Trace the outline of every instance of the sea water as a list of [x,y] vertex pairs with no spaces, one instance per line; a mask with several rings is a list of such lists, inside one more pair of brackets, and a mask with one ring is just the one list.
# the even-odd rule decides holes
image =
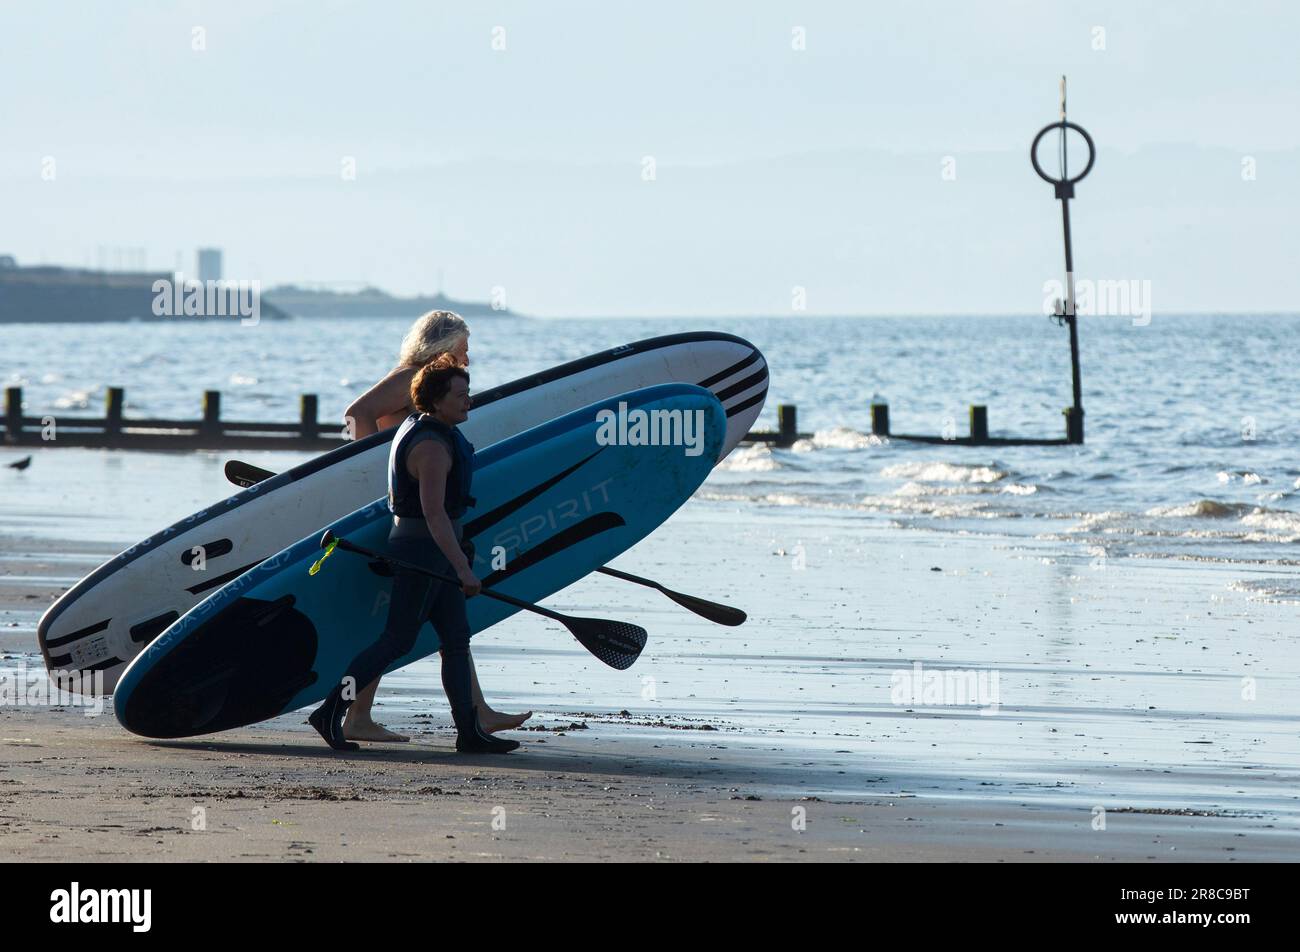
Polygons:
[[[970,404],[985,404],[993,436],[1061,437],[1071,395],[1068,333],[1045,316],[824,318],[795,315],[746,319],[478,319],[471,324],[472,387],[482,389],[634,339],[709,328],[743,335],[765,352],[772,381],[759,428],[774,428],[777,404],[794,404],[804,439],[789,450],[760,445],[738,449],[708,481],[700,497],[755,507],[800,507],[863,516],[886,525],[1039,537],[1085,547],[1096,557],[1153,556],[1289,564],[1300,558],[1300,417],[1293,405],[1300,388],[1300,364],[1293,357],[1300,316],[1223,315],[1079,318],[1086,441],[1082,446],[968,447],[878,439],[870,433],[870,403],[888,402],[895,433],[965,435]],[[126,387],[126,415],[197,418],[202,390],[221,390],[223,417],[241,420],[294,420],[301,392],[318,394],[322,422],[339,421],[348,402],[393,367],[406,320],[270,320],[248,328],[235,321],[176,320],[166,322],[70,325],[6,325],[0,329],[0,383],[24,388],[27,415],[101,416],[106,387]],[[147,476],[150,494],[164,493],[166,480]],[[1263,596],[1300,599],[1300,591],[1269,590]]]

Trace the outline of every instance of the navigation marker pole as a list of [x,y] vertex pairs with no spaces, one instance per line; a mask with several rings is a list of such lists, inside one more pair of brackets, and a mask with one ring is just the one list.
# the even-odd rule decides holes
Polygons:
[[[1084,440],[1084,412],[1081,400],[1081,382],[1075,300],[1075,286],[1069,211],[1069,200],[1074,197],[1074,185],[1085,177],[1093,166],[1096,156],[1094,143],[1087,131],[1077,124],[1066,120],[1066,77],[1061,77],[1060,120],[1044,127],[1033,140],[1030,152],[1031,162],[1036,173],[1043,179],[1054,186],[1056,199],[1061,200],[1066,270],[1066,300],[1063,305],[1058,301],[1056,317],[1060,323],[1069,324],[1072,372],[1073,405],[1064,411],[1067,419],[1067,438],[1070,443],[1081,444]],[[1045,135],[1055,129],[1060,131],[1059,149],[1060,177],[1055,179],[1044,172],[1037,158],[1038,145]],[[1082,172],[1073,178],[1068,176],[1067,133],[1071,128],[1083,137],[1088,149],[1088,160]]]

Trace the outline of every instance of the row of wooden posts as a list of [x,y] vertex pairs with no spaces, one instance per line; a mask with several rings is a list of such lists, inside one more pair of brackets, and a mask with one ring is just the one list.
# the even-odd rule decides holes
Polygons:
[[[8,387],[5,392],[4,443],[13,446],[49,446],[136,449],[290,449],[329,450],[347,441],[342,427],[322,426],[318,416],[318,395],[305,393],[299,397],[299,419],[291,422],[263,422],[228,420],[221,418],[221,392],[212,390],[204,391],[200,419],[128,418],[124,415],[125,399],[124,387],[107,388],[104,416],[96,418],[50,412],[37,417],[23,414],[22,387]],[[747,435],[750,442],[766,442],[789,447],[801,436],[796,429],[796,407],[781,404],[778,408],[778,431],[756,431]]]
[[[221,392],[209,390],[203,393],[202,416],[198,421],[153,418],[129,419],[124,416],[124,387],[110,387],[107,391],[104,418],[93,418],[49,413],[36,418],[22,414],[22,387],[8,387],[5,394],[4,443],[14,446],[41,445],[135,449],[331,449],[346,441],[342,428],[322,427],[318,417],[318,397],[314,394],[301,394],[299,420],[281,423],[223,420],[221,416]],[[954,443],[960,445],[1061,445],[1072,441],[1067,433],[1066,439],[1008,439],[989,436],[986,406],[971,405],[968,436],[950,434],[935,436],[891,433],[888,404],[871,405],[872,433],[878,437],[932,443]],[[767,443],[784,448],[809,435],[798,433],[796,405],[777,405],[777,430],[751,431],[745,441]]]
[[93,418],[52,412],[36,417],[23,415],[21,387],[9,387],[5,394],[5,442],[10,445],[32,445],[134,449],[189,449],[240,448],[328,450],[345,442],[342,429],[321,428],[318,418],[318,397],[314,394],[301,394],[299,420],[285,423],[222,420],[220,391],[204,391],[201,418],[186,420],[155,418],[126,418],[124,388],[107,388],[104,417]]

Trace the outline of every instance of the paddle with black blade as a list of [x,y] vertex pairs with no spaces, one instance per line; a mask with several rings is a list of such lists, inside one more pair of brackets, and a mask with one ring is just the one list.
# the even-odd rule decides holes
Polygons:
[[242,488],[247,488],[274,477],[276,473],[239,460],[228,460],[224,466],[224,473],[228,481]]
[[[585,648],[601,661],[618,670],[626,670],[637,660],[647,641],[647,631],[639,626],[618,621],[570,616],[482,587],[480,594],[557,621],[564,625]],[[309,574],[316,575],[322,564],[337,548],[404,568],[459,587],[459,580],[355,544],[326,530],[320,539],[320,547],[326,551],[311,568]]]
[[606,575],[655,589],[683,607],[706,619],[721,625],[736,626],[743,624],[747,618],[746,613],[739,609],[690,595],[674,591],[655,581],[603,566],[594,570]]
[[[599,567],[594,571],[616,578],[658,590],[678,604],[704,618],[721,625],[736,626],[743,624],[747,619],[746,613],[738,609],[691,595],[674,591],[653,580],[606,567]],[[246,488],[273,477],[275,473],[238,460],[230,460],[225,465],[225,474],[228,480],[236,485]]]

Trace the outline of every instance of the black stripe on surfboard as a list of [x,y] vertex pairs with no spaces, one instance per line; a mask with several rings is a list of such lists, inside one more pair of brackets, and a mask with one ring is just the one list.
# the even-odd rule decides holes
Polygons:
[[699,382],[698,386],[707,389],[711,389],[713,385],[722,381],[749,366],[759,359],[759,352],[755,349],[745,358],[733,365]]
[[462,528],[464,536],[471,538],[494,525],[535,498],[590,461],[603,450],[597,450],[577,463],[500,506],[472,520]]
[[[107,669],[126,663],[123,659],[114,656],[100,661],[94,664],[76,669],[78,671],[90,672]],[[47,664],[50,669],[61,669],[70,664],[73,657],[69,654],[49,658]]]
[[265,560],[260,559],[246,565],[210,579],[186,589],[192,594],[198,594],[223,585],[261,564]]
[[717,392],[715,395],[719,401],[723,402],[757,385],[764,383],[768,377],[768,372],[765,368],[737,383]]
[[130,628],[129,633],[131,640],[137,644],[147,644],[179,618],[179,613],[175,610],[170,610],[155,617],[139,623]]
[[42,647],[47,650],[59,647],[68,643],[104,630],[108,627],[112,619],[110,618],[82,628],[67,635],[51,640],[42,640]]
[[762,390],[753,396],[734,405],[726,409],[726,416],[729,418],[738,414],[751,407],[764,401],[768,393],[768,389],[765,385]]
[[625,520],[615,512],[602,512],[589,517],[559,532],[542,543],[508,561],[506,568],[492,573],[481,580],[485,587],[490,587],[580,542],[606,531],[626,525]]

